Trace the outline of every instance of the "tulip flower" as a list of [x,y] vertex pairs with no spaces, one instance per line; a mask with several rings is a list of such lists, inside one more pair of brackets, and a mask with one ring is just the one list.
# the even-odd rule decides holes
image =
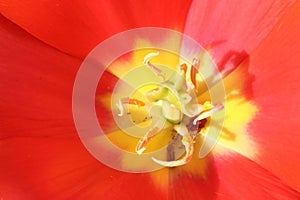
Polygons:
[[[1,92],[0,109],[0,199],[208,199],[300,199],[300,152],[298,148],[299,136],[299,100],[300,26],[300,2],[295,0],[237,1],[133,1],[45,1],[29,0],[25,2],[1,0],[0,5],[0,59]],[[203,85],[198,85],[200,72],[190,66],[198,62],[180,63],[178,73],[187,78],[191,88],[195,88],[195,97],[201,104],[204,111],[193,115],[196,124],[202,132],[194,138],[183,134],[183,152],[190,153],[182,163],[174,165],[165,160],[154,158],[149,162],[158,162],[161,167],[154,171],[134,173],[126,171],[124,167],[118,170],[98,160],[82,141],[72,107],[77,78],[92,50],[98,45],[123,32],[146,27],[162,28],[187,36],[202,46],[207,54],[198,54],[201,68],[207,68],[211,66],[204,61],[212,60],[220,73],[225,93],[224,103],[218,105],[210,104],[207,91],[198,92]],[[115,86],[124,82],[124,74],[129,73],[133,63],[151,69],[147,76],[155,76],[161,80],[166,69],[154,64],[160,62],[175,67],[178,63],[178,58],[163,52],[157,53],[152,49],[124,54],[103,71],[96,93],[95,108],[99,123],[105,132],[105,136],[122,149],[143,155],[157,148],[160,141],[167,143],[183,128],[176,125],[184,121],[178,116],[187,115],[184,110],[164,104],[166,110],[162,116],[174,127],[155,135],[148,144],[123,134],[117,127],[114,121],[126,113],[120,112],[123,104],[133,104],[136,110],[132,111],[133,119],[144,117],[140,108],[147,106],[145,101],[132,97],[118,99],[122,104],[111,104],[111,99],[115,92]],[[204,117],[204,112],[213,110],[214,106],[224,114],[224,123],[219,128],[221,132],[214,148],[203,157],[199,158],[205,130],[210,128],[210,114]],[[127,167],[136,166],[133,161],[123,157]],[[164,95],[168,102],[175,103],[170,95]],[[161,44],[168,44],[168,38],[162,38]],[[153,44],[146,38],[142,38],[144,43]],[[189,148],[184,149],[186,140]],[[179,44],[180,52],[185,50]],[[176,85],[179,78],[171,83]],[[189,93],[185,93],[182,97],[188,97]],[[111,161],[118,158],[111,156]],[[88,83],[90,77],[84,78]]]

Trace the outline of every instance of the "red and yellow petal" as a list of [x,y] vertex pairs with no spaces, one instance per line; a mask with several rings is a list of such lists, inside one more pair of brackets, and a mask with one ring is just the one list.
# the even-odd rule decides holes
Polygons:
[[[257,145],[258,155],[252,156],[262,167],[238,154],[216,154],[215,162],[210,156],[207,161],[198,160],[182,168],[170,169],[148,174],[127,174],[110,169],[92,158],[79,141],[73,124],[71,106],[72,87],[80,61],[56,51],[33,38],[2,18],[1,23],[2,44],[6,48],[1,53],[1,57],[5,59],[1,66],[1,76],[3,80],[1,86],[3,112],[1,112],[0,169],[1,173],[0,184],[0,197],[21,199],[46,198],[62,199],[71,198],[83,198],[132,199],[138,197],[148,198],[166,199],[187,198],[191,199],[206,198],[232,199],[249,194],[248,199],[272,199],[277,198],[296,199],[299,195],[282,182],[298,189],[300,180],[297,171],[298,167],[297,134],[299,118],[296,104],[299,96],[295,92],[298,88],[297,55],[299,31],[294,27],[300,27],[297,21],[299,10],[299,3],[289,13],[263,43],[250,57],[249,72],[255,76],[244,92],[251,91],[244,95],[244,100],[251,98],[258,111],[251,109],[257,115],[248,130]],[[90,43],[80,51],[68,43],[61,42],[56,46],[70,53],[81,56],[85,54],[94,42]],[[113,76],[107,74],[107,80],[118,80]],[[247,123],[253,119],[252,115],[242,123]],[[244,179],[250,179],[253,184],[248,184]],[[105,112],[105,106],[100,105],[101,110]],[[109,84],[106,88],[109,93],[111,89]],[[271,174],[272,173],[279,177],[283,182]],[[56,42],[47,42],[55,46]],[[239,106],[233,103],[232,107]]]
[[300,154],[299,147],[300,139],[299,130],[300,128],[299,105],[300,96],[298,91],[300,87],[299,77],[300,77],[299,59],[300,43],[299,37],[300,31],[299,12],[300,14],[300,4],[298,1],[289,11],[287,15],[280,21],[266,39],[253,53],[250,59],[250,64],[249,71],[255,77],[252,83],[249,87],[249,91],[252,90],[251,100],[258,106],[259,112],[249,127],[249,131],[258,145],[259,155],[255,160],[264,167],[274,173],[285,182],[299,191],[300,191],[300,176],[299,172],[300,166]]
[[202,46],[209,46],[212,50],[213,56],[220,70],[229,70],[238,66],[252,51],[268,34],[283,15],[287,13],[288,9],[295,1],[276,0],[258,1],[260,0],[248,1],[213,1],[208,0],[204,1],[193,1],[187,20],[185,28],[185,33],[198,41]]
[[223,82],[226,92],[226,99],[224,103],[225,116],[224,117],[224,123],[219,125],[219,128],[222,130],[215,149],[214,150],[215,155],[222,154],[226,154],[228,149],[236,152],[246,157],[251,159],[255,157],[259,153],[255,142],[255,138],[249,134],[248,127],[255,117],[259,111],[257,105],[249,100],[250,93],[245,93],[250,91],[248,88],[251,83],[254,79],[253,75],[249,74],[249,57],[241,65],[224,78]]
[[135,28],[148,26],[151,27],[163,27],[178,30],[183,30],[184,25],[190,4],[190,1],[162,1],[158,0],[140,1],[131,0],[121,1],[116,0],[112,1],[100,1],[96,0],[90,1],[60,1],[62,0],[48,1],[30,0],[25,2],[17,1],[2,1],[0,4],[0,10],[3,15],[17,24],[41,40],[69,54],[81,57],[85,57],[95,46],[105,39],[120,32]]
[[[122,173],[105,166],[91,156],[82,144],[75,129],[72,114],[72,92],[74,80],[81,61],[72,57],[68,56],[37,40],[1,16],[0,22],[1,42],[1,78],[0,149],[0,198],[7,199],[66,199],[70,198],[79,199],[85,198],[89,199],[110,198],[116,197],[130,200],[136,196],[141,196],[145,193],[151,193],[156,198],[161,199],[162,195],[153,185],[153,181],[149,175],[138,175]],[[141,189],[137,189],[142,183],[146,186]]]
[[[274,25],[262,29],[250,29],[256,31],[255,35],[259,34],[258,30],[265,36],[252,44],[250,40],[244,39],[240,41],[242,46],[237,45],[237,51],[244,51],[244,61],[239,65],[237,69],[227,76],[224,80],[227,96],[225,108],[226,114],[225,122],[222,134],[218,145],[214,152],[216,156],[226,156],[229,148],[253,160],[282,180],[282,182],[299,191],[300,185],[299,170],[299,159],[300,155],[297,147],[299,142],[299,138],[297,132],[299,128],[299,106],[296,105],[299,101],[299,94],[296,92],[299,88],[299,64],[298,53],[300,44],[298,39],[299,31],[299,2],[283,9],[278,9],[279,13],[270,10],[274,9],[274,4],[265,16],[274,15],[269,23]],[[220,30],[217,34],[224,34]],[[201,41],[200,32],[199,34],[199,41]],[[249,56],[248,52],[253,52]],[[282,19],[279,18],[286,14]],[[258,27],[262,26],[258,23]],[[235,41],[239,41],[238,37]]]

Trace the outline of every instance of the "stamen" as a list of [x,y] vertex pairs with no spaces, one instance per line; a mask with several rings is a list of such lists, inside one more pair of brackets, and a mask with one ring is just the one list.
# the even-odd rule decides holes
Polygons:
[[199,60],[197,59],[193,59],[193,63],[191,67],[191,75],[190,73],[191,82],[193,83],[195,91],[197,91],[198,87],[197,89],[198,85],[197,87],[197,81],[196,76],[198,72]]
[[181,124],[182,125],[175,125],[174,128],[177,132],[179,134],[183,137],[181,141],[182,141],[182,143],[185,147],[186,152],[185,156],[178,160],[174,161],[165,161],[159,160],[153,157],[152,158],[153,161],[163,166],[168,167],[174,167],[183,165],[190,161],[192,157],[192,155],[194,151],[193,140],[189,133],[187,128],[185,125]]
[[[198,136],[203,136],[203,130],[208,117],[221,110],[225,107],[221,104],[214,105],[209,102],[206,102],[202,105],[193,101],[193,94],[198,92],[197,75],[199,72],[199,60],[194,58],[190,70],[190,77],[187,77],[188,66],[185,64],[177,65],[177,72],[170,79],[165,81],[165,74],[157,67],[150,63],[150,60],[154,57],[159,55],[159,52],[153,52],[146,55],[143,62],[156,76],[161,76],[164,80],[159,84],[157,84],[157,88],[149,91],[146,94],[147,100],[151,102],[151,105],[147,104],[137,99],[127,97],[119,100],[117,104],[116,104],[120,112],[118,115],[121,116],[124,114],[124,104],[134,105],[140,107],[144,107],[146,110],[151,111],[153,105],[158,106],[159,110],[158,116],[160,117],[160,120],[156,122],[155,126],[149,130],[139,141],[136,146],[135,150],[138,155],[140,155],[146,150],[146,146],[153,137],[156,136],[165,125],[166,120],[168,121],[167,125],[172,125],[174,130],[177,132],[176,136],[182,137],[181,142],[185,148],[185,155],[180,158],[179,160],[164,161],[151,157],[153,161],[165,167],[173,167],[183,165],[191,160],[194,149],[194,142]],[[168,156],[168,160],[175,154],[174,149],[172,151],[172,156]],[[150,113],[150,120],[153,116],[157,116]],[[146,117],[142,120],[144,122],[149,119]]]
[[119,116],[123,116],[124,108],[122,103],[120,99],[117,104],[116,102],[116,105],[120,112],[118,115]]
[[225,107],[221,104],[219,104],[215,106],[211,109],[207,111],[202,112],[198,117],[194,119],[193,124],[196,125],[197,123],[197,121],[207,118],[213,114],[222,110]]
[[162,80],[165,80],[165,74],[158,68],[152,64],[151,65],[150,60],[151,58],[159,55],[159,52],[154,52],[147,54],[144,58],[143,64],[146,64],[152,71],[152,72],[158,76],[160,76],[164,79]]
[[118,103],[116,103],[116,105],[120,112],[118,115],[119,116],[123,116],[124,112],[124,108],[123,104],[130,104],[135,105],[141,107],[145,106],[145,103],[144,102],[137,99],[131,98],[125,97],[127,98],[123,98],[118,101]]
[[186,87],[185,82],[186,82],[184,76],[184,72],[182,69],[178,74],[176,73],[174,82],[174,86],[173,86],[176,91],[180,91],[182,88]]
[[140,107],[146,106],[145,105],[145,103],[144,102],[137,99],[131,98],[127,98],[129,97],[125,98],[122,98],[121,101],[123,104],[129,104],[136,105]]
[[187,65],[185,64],[186,63],[180,65],[180,71],[183,70],[184,72],[184,76],[186,79]]
[[156,127],[153,128],[149,130],[145,136],[141,139],[139,141],[136,147],[136,152],[139,156],[140,155],[146,150],[146,147],[145,147],[150,140],[159,132],[160,128],[156,126]]
[[159,52],[150,52],[152,53],[148,53],[144,58],[143,64],[147,64],[150,60],[151,58],[159,55]]

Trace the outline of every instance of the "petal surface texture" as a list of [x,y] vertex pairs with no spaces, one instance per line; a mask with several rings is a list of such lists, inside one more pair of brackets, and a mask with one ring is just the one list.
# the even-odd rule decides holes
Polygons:
[[258,163],[275,174],[288,184],[300,191],[300,176],[299,172],[300,166],[300,153],[299,149],[300,137],[299,133],[300,125],[299,108],[300,95],[298,91],[300,83],[299,79],[300,75],[299,59],[300,45],[299,35],[300,33],[300,21],[298,20],[300,16],[300,3],[298,2],[289,12],[286,16],[284,16],[270,34],[252,54],[250,60],[249,72],[254,75],[254,79],[251,85],[248,86],[247,91],[251,100],[259,107],[259,111],[256,117],[252,122],[249,128],[250,133],[259,147],[260,155],[255,159]]
[[275,0],[268,0],[262,2],[258,0],[250,1],[231,1],[206,0],[202,1],[193,1],[187,20],[185,27],[185,33],[192,37],[202,45],[207,46],[213,50],[213,56],[220,70],[227,68],[231,69],[237,67],[240,62],[246,57],[245,53],[250,54],[251,52],[268,34],[281,17],[286,13],[288,9],[295,1]]
[[216,199],[220,200],[233,199],[243,199],[247,200],[256,199],[262,199],[279,200],[283,199],[290,200],[294,200],[299,199],[300,196],[298,192],[295,191],[288,186],[284,184],[281,180],[265,169],[256,163],[249,159],[233,152],[231,152],[226,155],[218,156],[215,157],[215,162],[216,170],[219,175],[219,180],[225,181],[227,183],[220,184],[217,192],[216,193]]
[[2,14],[17,24],[36,37],[53,46],[69,54],[84,58],[95,46],[105,39],[120,32],[135,28],[148,26],[151,27],[163,27],[178,30],[183,30],[188,10],[191,2],[184,0],[175,2],[171,0],[166,1],[154,0],[141,1],[131,0],[120,1],[116,0],[110,1],[100,0],[84,1],[76,0],[71,2],[66,0],[62,1],[58,0],[50,1],[29,0],[25,2],[17,1],[2,1],[0,4],[0,10]]
[[[207,200],[246,199],[295,200],[300,198],[300,164],[299,137],[300,121],[299,113],[300,41],[300,2],[288,1],[255,1],[229,3],[228,1],[199,1],[178,3],[157,1],[108,1],[71,2],[63,1],[31,1],[21,2],[1,1],[0,6],[0,46],[0,95],[0,199],[164,199],[203,199]],[[84,56],[97,44],[115,33],[143,26],[156,26],[184,30],[204,46],[209,46],[221,70],[227,68],[238,67],[224,79],[232,85],[229,79],[237,74],[245,75],[242,88],[237,87],[243,96],[242,102],[247,101],[247,108],[240,111],[251,111],[251,117],[240,120],[248,126],[236,126],[237,131],[244,132],[246,136],[238,135],[239,145],[233,145],[229,142],[220,143],[216,150],[203,159],[199,159],[196,154],[188,164],[177,168],[165,168],[155,172],[136,174],[119,172],[106,166],[91,156],[82,144],[75,129],[72,113],[72,91],[75,78]],[[114,130],[109,102],[100,96],[96,104],[98,118],[108,118],[100,123],[108,130]],[[122,74],[116,67],[113,75],[105,71],[99,93],[109,99],[115,83]],[[233,109],[238,110],[240,101],[229,104]],[[109,137],[118,140],[120,135],[111,133]],[[195,144],[195,151],[199,152],[201,141]],[[228,120],[227,125],[235,122]]]

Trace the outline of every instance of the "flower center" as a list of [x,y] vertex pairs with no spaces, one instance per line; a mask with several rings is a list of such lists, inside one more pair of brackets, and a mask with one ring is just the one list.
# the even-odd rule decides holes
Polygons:
[[[158,116],[154,121],[153,125],[139,141],[136,146],[136,153],[140,155],[144,152],[149,141],[158,134],[166,126],[171,127],[175,135],[173,139],[167,148],[167,161],[160,160],[153,157],[152,160],[160,165],[168,167],[173,167],[183,165],[190,161],[194,152],[194,143],[199,136],[202,137],[204,133],[203,129],[205,126],[208,118],[213,114],[223,109],[223,104],[215,104],[215,105],[208,101],[201,103],[198,102],[198,82],[197,77],[199,64],[199,60],[194,59],[191,66],[189,66],[185,63],[178,65],[177,70],[169,79],[166,79],[166,75],[162,70],[151,63],[150,61],[154,56],[159,56],[159,52],[154,52],[147,54],[144,58],[144,64],[158,77],[162,79],[160,83],[154,85],[154,88],[146,92],[147,103],[137,98],[125,97],[121,98],[116,105],[119,111],[118,116],[123,116],[125,112],[125,108],[127,108],[126,114],[130,114],[129,110],[129,106],[135,106],[139,108],[143,108],[147,110],[149,114],[149,119],[152,119],[152,115]],[[179,155],[179,159],[176,159],[176,144],[178,147],[178,142],[181,142],[181,148],[184,147],[185,151],[184,155]]]

